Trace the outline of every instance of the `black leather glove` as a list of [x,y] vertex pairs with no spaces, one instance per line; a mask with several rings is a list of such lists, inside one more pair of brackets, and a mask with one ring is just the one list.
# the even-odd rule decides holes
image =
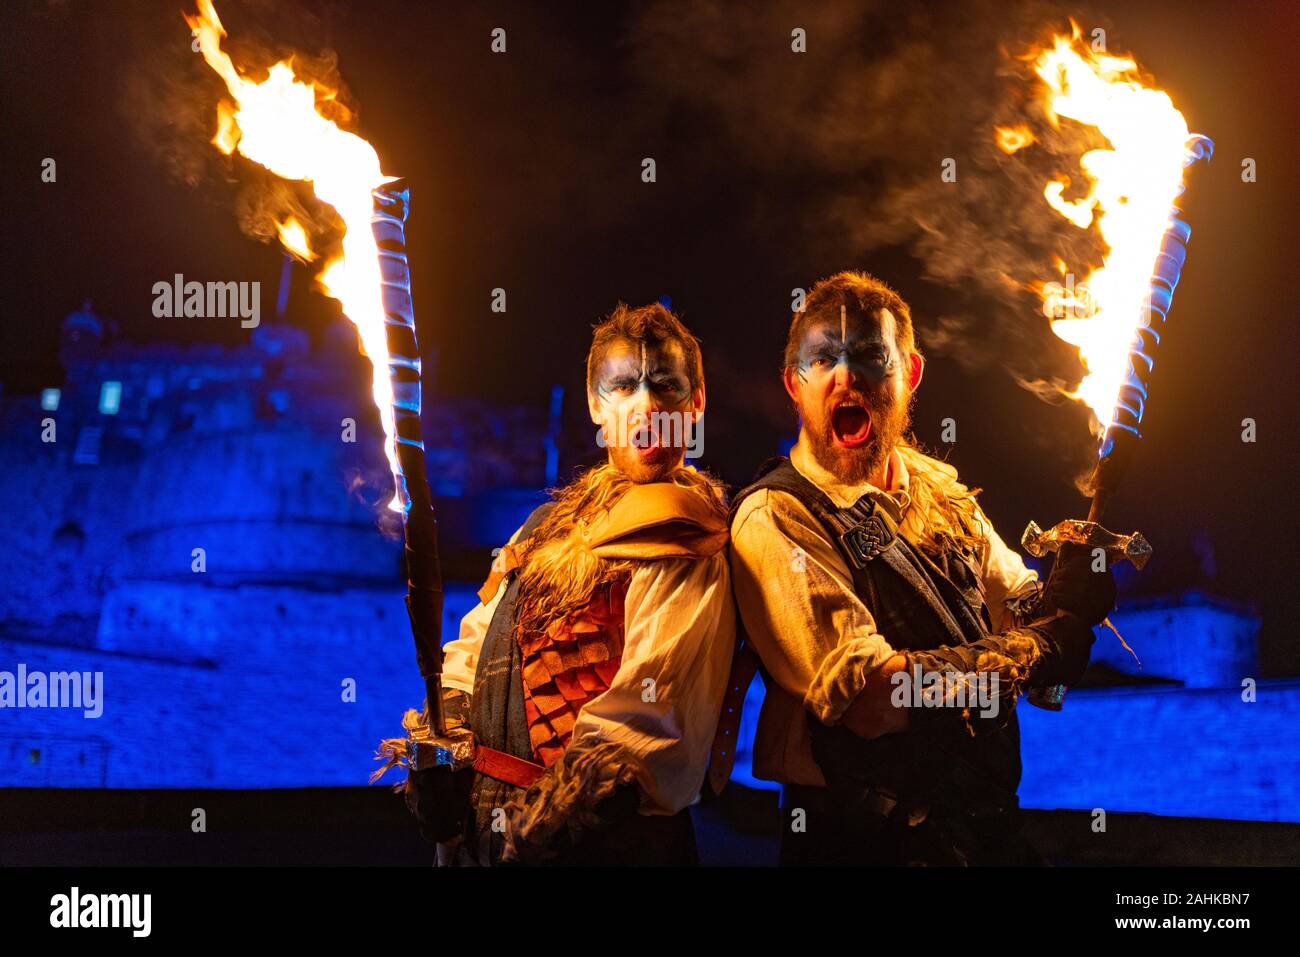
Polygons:
[[[443,842],[462,834],[470,807],[470,797],[474,774],[472,767],[454,771],[446,766],[409,771],[404,790],[405,803],[417,822],[422,838],[435,843]],[[459,690],[444,689],[444,708],[448,729],[468,726],[469,696]]]
[[1093,571],[1093,549],[1085,545],[1068,542],[1062,544],[1056,556],[1041,598],[1040,614],[1050,614],[1056,610],[1068,611],[1082,619],[1090,626],[1100,624],[1114,607],[1116,599],[1116,587],[1109,557],[1103,571]]
[[1051,617],[1032,622],[1026,629],[1040,635],[1038,645],[1041,656],[1031,668],[1028,684],[1033,687],[1043,687],[1060,684],[1068,685],[1077,682],[1087,668],[1095,638],[1093,627],[1083,618],[1068,611],[1059,611]]
[[406,805],[416,819],[422,837],[430,842],[441,843],[462,833],[469,807],[470,791],[473,781],[473,769],[454,771],[444,766],[409,772],[404,793]]

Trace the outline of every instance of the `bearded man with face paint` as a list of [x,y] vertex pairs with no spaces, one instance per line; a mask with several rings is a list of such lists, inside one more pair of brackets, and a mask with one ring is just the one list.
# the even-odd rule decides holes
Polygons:
[[[721,484],[683,462],[699,431],[706,400],[699,343],[672,312],[658,304],[632,309],[622,304],[595,329],[587,361],[587,405],[608,461],[587,471],[533,513],[500,552],[475,606],[445,649],[444,698],[450,721],[473,731],[476,747],[475,768],[453,772],[441,767],[411,771],[405,785],[406,799],[426,838],[438,842],[440,863],[691,864],[697,860],[688,807],[699,795],[735,642],[735,614],[725,553],[727,512]],[[404,758],[402,738],[383,743],[391,766]],[[407,715],[408,728],[421,718],[414,710]]]
[[1095,626],[1114,605],[1115,585],[1108,569],[1094,575],[1086,549],[1064,550],[1045,585],[1003,541],[953,467],[923,453],[907,436],[910,403],[921,381],[924,361],[916,347],[909,308],[897,293],[867,274],[843,272],[816,284],[791,322],[784,358],[784,385],[800,416],[801,430],[789,458],[770,461],[733,502],[731,564],[748,653],[737,658],[737,674],[749,654],[760,658],[768,688],[754,746],[754,774],[783,783],[783,864],[949,865],[1033,863],[1037,858],[1019,834],[1017,792],[1021,771],[1015,701],[1024,689],[1076,681],[1088,662]]

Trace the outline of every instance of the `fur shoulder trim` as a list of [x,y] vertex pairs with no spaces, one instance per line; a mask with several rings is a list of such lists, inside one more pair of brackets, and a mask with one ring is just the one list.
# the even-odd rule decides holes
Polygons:
[[970,488],[959,479],[958,472],[953,465],[928,455],[908,443],[899,443],[898,450],[909,475],[908,490],[911,503],[900,526],[902,533],[915,544],[932,553],[940,553],[953,545],[979,550],[987,544],[988,530],[983,523],[977,501],[979,490]]
[[913,446],[901,443],[897,447],[910,476],[919,475],[940,487],[955,486],[965,492],[966,488],[960,481],[958,472],[955,466],[926,454]]

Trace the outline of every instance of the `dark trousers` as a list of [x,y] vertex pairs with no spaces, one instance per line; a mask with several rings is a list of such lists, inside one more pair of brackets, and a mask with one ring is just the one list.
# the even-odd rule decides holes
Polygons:
[[[558,856],[546,861],[553,866],[696,866],[699,862],[693,824],[688,808],[676,814],[652,816],[635,813],[620,815],[603,828],[585,831],[574,844],[563,833],[557,848]],[[503,835],[492,829],[492,800],[502,806],[522,792],[517,788],[480,776],[480,790],[475,792],[480,807],[469,823],[470,831],[458,850],[456,862],[463,866],[499,866],[504,842]]]
[[586,866],[694,866],[699,864],[693,824],[688,809],[673,815],[646,815],[636,814],[613,823],[605,830],[588,834],[557,863],[564,865]]
[[930,815],[918,823],[909,823],[905,813],[882,815],[868,810],[852,795],[833,794],[827,788],[789,785],[784,790],[782,805],[782,838],[779,862],[781,866],[1039,866],[1044,862],[1021,835],[1019,810],[1008,811],[995,815]]

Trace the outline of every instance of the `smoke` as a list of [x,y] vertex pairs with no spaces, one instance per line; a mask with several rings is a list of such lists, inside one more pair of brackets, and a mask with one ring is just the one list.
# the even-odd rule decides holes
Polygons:
[[[1102,144],[1077,127],[1053,130],[1032,95],[1036,81],[1028,63],[1014,58],[1069,28],[1068,12],[1090,29],[1095,22],[1078,9],[1045,2],[984,2],[945,5],[847,2],[815,5],[788,1],[749,7],[711,2],[654,4],[632,29],[633,62],[641,78],[672,103],[710,116],[735,162],[775,181],[804,183],[800,210],[772,211],[765,217],[794,225],[792,247],[807,250],[823,275],[874,252],[900,247],[917,259],[935,308],[914,308],[921,345],[977,371],[998,365],[1037,396],[1058,398],[1061,385],[1076,385],[1082,371],[1072,351],[1052,335],[1033,284],[1062,280],[1056,257],[1071,265],[1100,262],[1097,232],[1075,229],[1045,204],[1041,189],[1052,173],[1076,167],[1082,151]],[[993,126],[1029,124],[1039,143],[1010,157],[997,148]],[[807,53],[792,53],[793,29],[805,30]],[[947,161],[956,177],[950,183],[941,174]]]
[[[277,238],[276,224],[292,215],[305,227],[316,250],[332,244],[341,234],[341,223],[329,208],[313,200],[310,185],[286,181],[242,157],[223,155],[212,142],[217,126],[217,103],[230,98],[224,84],[192,47],[189,29],[177,5],[158,16],[123,18],[122,26],[130,31],[119,111],[137,143],[168,179],[192,187],[203,187],[217,200],[232,205],[242,232],[260,241],[272,242]],[[322,46],[340,9],[333,3],[309,10],[305,4],[259,0],[216,0],[217,11],[228,33],[221,46],[252,79],[262,79],[273,64],[290,59],[298,78],[338,92],[331,98],[317,100],[322,113],[348,129],[356,120],[356,107],[340,74],[334,52]],[[196,12],[192,0],[182,7],[187,14]],[[212,184],[222,184],[226,189],[211,190]]]

